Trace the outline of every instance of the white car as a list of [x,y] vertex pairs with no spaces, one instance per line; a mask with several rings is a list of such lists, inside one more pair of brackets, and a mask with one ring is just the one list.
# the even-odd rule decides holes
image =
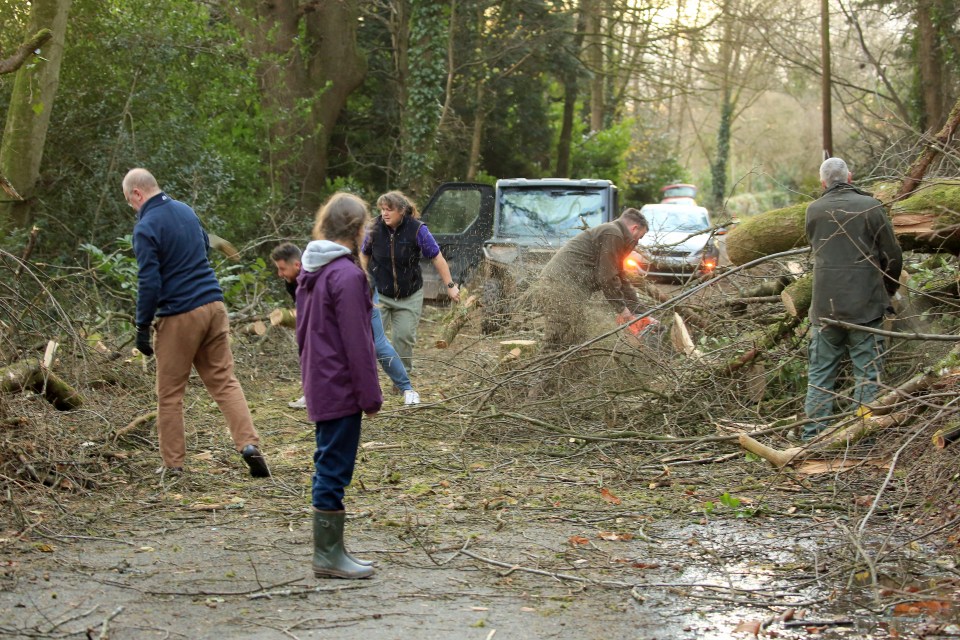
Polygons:
[[706,208],[698,205],[674,202],[644,205],[640,210],[649,223],[648,232],[638,243],[636,252],[630,256],[637,264],[635,268],[640,275],[674,279],[709,275],[717,268],[719,257],[719,251],[710,217]]

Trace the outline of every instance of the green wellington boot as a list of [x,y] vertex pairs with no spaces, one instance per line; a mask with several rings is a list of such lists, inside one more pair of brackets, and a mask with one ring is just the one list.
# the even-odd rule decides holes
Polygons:
[[372,567],[360,564],[352,559],[345,553],[343,542],[345,511],[320,511],[313,509],[313,527],[314,549],[312,566],[315,577],[319,578],[332,577],[351,579],[360,579],[370,577],[375,572]]

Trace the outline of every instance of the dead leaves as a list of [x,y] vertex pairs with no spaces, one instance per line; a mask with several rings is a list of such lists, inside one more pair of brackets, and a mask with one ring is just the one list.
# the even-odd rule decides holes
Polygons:
[[[617,542],[630,541],[635,538],[634,534],[626,532],[618,532],[602,531],[597,534],[597,539],[601,540]],[[573,547],[589,545],[591,539],[579,535],[575,535],[568,538],[568,543]]]
[[951,602],[945,601],[930,600],[928,601],[922,601],[902,603],[896,605],[893,610],[893,616],[915,616],[923,614],[934,615],[941,615],[949,612],[951,608]]
[[621,505],[622,500],[611,492],[605,487],[603,487],[600,492],[603,499],[607,502],[614,505]]

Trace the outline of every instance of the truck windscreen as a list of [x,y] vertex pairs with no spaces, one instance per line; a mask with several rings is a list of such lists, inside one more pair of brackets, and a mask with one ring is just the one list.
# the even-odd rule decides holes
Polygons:
[[604,202],[601,191],[595,190],[582,190],[537,188],[505,189],[500,192],[499,199],[498,235],[510,237],[571,237],[586,228],[591,228],[602,223]]

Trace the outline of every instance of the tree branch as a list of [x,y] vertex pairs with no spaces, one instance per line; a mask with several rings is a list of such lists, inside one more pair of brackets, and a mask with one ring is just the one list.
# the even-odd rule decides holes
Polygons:
[[0,75],[12,73],[18,70],[28,58],[53,36],[51,29],[42,29],[27,41],[23,43],[13,55],[0,61]]

